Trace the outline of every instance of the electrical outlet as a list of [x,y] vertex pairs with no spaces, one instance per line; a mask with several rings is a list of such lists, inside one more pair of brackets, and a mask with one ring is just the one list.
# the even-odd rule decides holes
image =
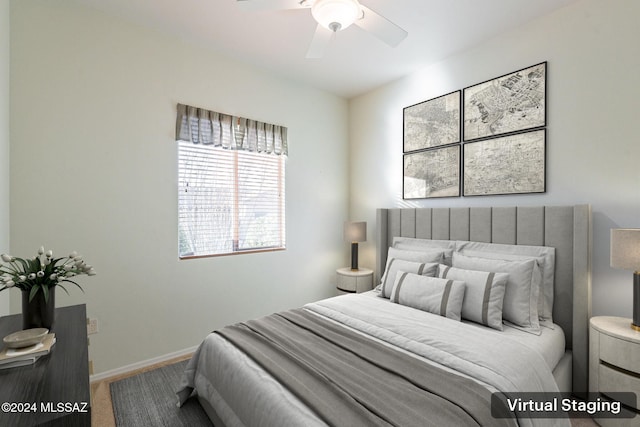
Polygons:
[[94,318],[88,318],[87,321],[87,334],[95,334],[99,332],[98,327],[98,319]]

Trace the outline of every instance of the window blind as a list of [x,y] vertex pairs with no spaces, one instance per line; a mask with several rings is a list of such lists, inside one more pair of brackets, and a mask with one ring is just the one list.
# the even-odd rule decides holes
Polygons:
[[[246,119],[242,120],[217,113],[217,122],[213,122],[209,111],[205,126],[200,123],[202,114],[181,117],[179,112],[177,121],[182,122],[182,127],[177,127],[178,151],[178,164],[179,254],[181,258],[240,253],[251,251],[285,249],[285,157],[282,148],[286,146],[286,132],[278,131],[279,137],[271,139],[273,147],[279,147],[280,154],[258,150],[258,146],[266,147],[268,139],[264,136],[261,143],[257,129],[270,129],[273,137],[273,125],[268,126],[254,121],[255,127]],[[254,136],[255,144],[248,144],[251,132]],[[232,142],[231,139],[240,139],[242,143]]]

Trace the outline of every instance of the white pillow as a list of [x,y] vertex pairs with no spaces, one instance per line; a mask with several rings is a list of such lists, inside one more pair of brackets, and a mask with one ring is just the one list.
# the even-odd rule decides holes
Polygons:
[[436,249],[421,251],[423,250],[407,250],[391,247],[388,250],[387,260],[393,258],[405,260],[410,261],[426,263],[438,263],[442,262],[443,256],[443,250],[434,250]]
[[390,297],[391,302],[396,303],[432,313],[459,321],[461,320],[461,312],[463,301],[465,294],[465,283],[461,281],[457,281],[423,276],[401,271],[397,273],[395,282]]
[[516,245],[499,244],[489,243],[456,241],[456,250],[464,255],[487,258],[511,260],[521,260],[535,258],[540,269],[540,273],[542,276],[542,286],[539,292],[538,308],[539,318],[549,325],[552,325],[552,317],[554,293],[555,259],[555,248],[551,247],[538,246]]
[[447,265],[451,265],[452,254],[456,247],[456,242],[447,240],[439,240],[423,239],[403,237],[394,237],[393,242],[393,247],[406,250],[418,250],[422,251],[437,250],[443,252],[444,259],[442,262]]
[[392,258],[387,261],[385,272],[381,281],[380,296],[385,298],[389,298],[395,281],[396,276],[398,271],[403,271],[426,276],[435,276],[438,264],[436,263],[423,263]]
[[[414,251],[408,250],[404,250],[391,247],[388,249],[387,262],[383,276],[381,279],[381,283],[385,283],[386,279],[386,272],[391,259],[398,259],[423,263],[438,263],[442,262],[443,254],[441,250],[433,250],[422,251],[418,250]],[[380,292],[381,285],[380,283],[375,290]],[[389,278],[394,281],[394,275]],[[435,270],[434,272],[431,276],[435,276]]]
[[464,299],[461,312],[462,318],[476,322],[502,331],[503,309],[503,305],[505,290],[509,275],[506,273],[497,273],[481,271],[461,269],[440,264],[438,268],[438,277],[445,279],[450,279],[462,281],[466,284]]
[[453,266],[462,269],[507,273],[509,276],[506,287],[503,305],[503,319],[519,329],[536,334],[540,334],[540,328],[538,312],[538,295],[540,286],[539,275],[535,274],[536,260],[513,261],[466,256],[454,251],[453,258]]

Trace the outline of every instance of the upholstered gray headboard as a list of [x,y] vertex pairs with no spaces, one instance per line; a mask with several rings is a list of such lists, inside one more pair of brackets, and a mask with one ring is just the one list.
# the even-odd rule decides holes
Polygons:
[[377,209],[376,248],[376,278],[380,279],[385,266],[388,249],[396,236],[444,240],[459,240],[509,244],[516,244],[554,247],[556,251],[555,282],[553,316],[554,322],[561,326],[565,333],[567,348],[572,350],[573,366],[573,392],[580,394],[588,391],[588,325],[591,312],[591,210],[589,205],[571,206],[493,207],[450,208]]

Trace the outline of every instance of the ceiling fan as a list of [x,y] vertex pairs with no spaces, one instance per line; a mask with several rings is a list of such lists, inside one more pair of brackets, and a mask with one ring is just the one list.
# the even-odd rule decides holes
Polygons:
[[353,24],[371,33],[390,46],[395,47],[409,35],[406,31],[387,19],[364,5],[360,4],[358,0],[237,0],[238,4],[247,9],[256,10],[311,9],[312,15],[318,24],[306,56],[308,58],[321,58],[332,37],[339,31],[343,30]]

